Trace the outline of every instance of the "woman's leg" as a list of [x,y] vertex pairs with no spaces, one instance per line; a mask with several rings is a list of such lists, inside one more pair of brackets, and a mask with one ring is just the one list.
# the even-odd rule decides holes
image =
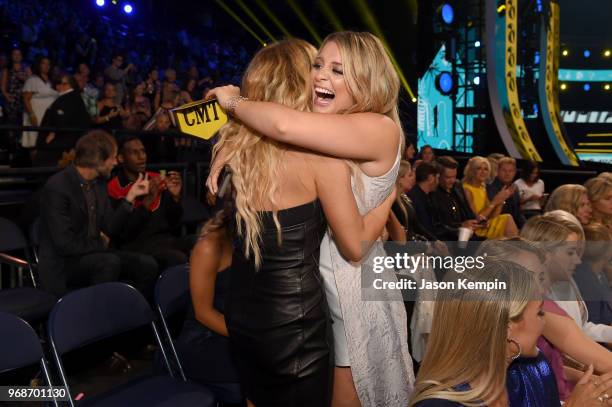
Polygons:
[[333,392],[332,401],[332,407],[361,407],[361,406],[352,377],[351,368],[349,367],[335,367],[334,372]]

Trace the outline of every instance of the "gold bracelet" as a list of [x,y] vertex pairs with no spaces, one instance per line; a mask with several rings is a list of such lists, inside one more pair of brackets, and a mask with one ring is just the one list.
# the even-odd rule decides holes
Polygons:
[[248,100],[248,98],[238,95],[240,96],[234,96],[227,100],[224,107],[226,112],[233,115],[235,111],[235,109],[240,102]]

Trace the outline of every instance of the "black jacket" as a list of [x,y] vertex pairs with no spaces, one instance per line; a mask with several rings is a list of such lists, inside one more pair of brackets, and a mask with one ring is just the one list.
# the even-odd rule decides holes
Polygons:
[[[86,129],[91,126],[91,119],[79,92],[75,90],[73,90],[58,97],[50,106],[46,111],[42,120],[41,125],[43,127],[82,128]],[[46,144],[45,137],[38,137],[38,147],[43,149],[65,151],[72,149],[83,132],[57,132],[52,143]]]
[[458,230],[462,222],[476,218],[468,203],[463,187],[458,180],[451,189],[450,194],[439,187],[433,192],[432,201],[435,221],[434,226],[434,233],[440,240],[447,241],[455,241],[458,237]]
[[[40,279],[44,289],[60,296],[66,291],[65,262],[69,259],[76,259],[86,254],[106,251],[104,243],[99,236],[88,237],[88,214],[86,200],[81,185],[81,181],[75,166],[70,166],[51,177],[46,183],[41,193],[41,220],[39,250],[39,269]],[[110,237],[116,237],[132,212],[132,206],[126,200],[113,211],[106,189],[106,183],[99,179],[95,184],[94,191],[96,198],[96,220],[98,229]]]

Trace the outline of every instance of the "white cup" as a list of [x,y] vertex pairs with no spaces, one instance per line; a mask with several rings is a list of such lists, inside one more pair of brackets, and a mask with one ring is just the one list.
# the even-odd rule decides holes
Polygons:
[[459,228],[458,237],[458,247],[462,248],[466,248],[467,247],[467,243],[472,236],[474,232],[471,228],[461,227]]

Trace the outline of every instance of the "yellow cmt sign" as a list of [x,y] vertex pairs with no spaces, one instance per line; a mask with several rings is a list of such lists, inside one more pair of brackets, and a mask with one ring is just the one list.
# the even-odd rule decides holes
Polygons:
[[228,117],[216,100],[209,100],[207,101],[202,100],[190,103],[171,110],[174,121],[179,130],[184,133],[203,139],[208,140],[228,121]]

